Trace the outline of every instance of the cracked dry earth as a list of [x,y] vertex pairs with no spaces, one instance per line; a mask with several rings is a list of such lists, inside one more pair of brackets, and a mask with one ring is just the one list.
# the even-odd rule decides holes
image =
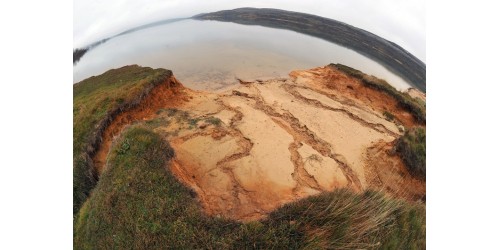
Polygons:
[[[236,88],[220,93],[194,91],[178,86],[183,90],[178,92],[174,106],[167,103],[146,121],[141,121],[166,137],[176,152],[170,168],[176,176],[195,191],[205,211],[210,215],[227,217],[243,221],[260,219],[283,204],[318,193],[344,187],[359,191],[369,188],[385,189],[394,194],[412,199],[418,199],[425,195],[425,184],[404,173],[405,169],[398,156],[385,154],[390,150],[389,145],[404,132],[404,128],[417,125],[411,115],[397,105],[396,101],[380,92],[364,87],[358,80],[348,76],[333,67],[328,66],[307,70],[290,72],[290,78],[240,83]],[[387,121],[383,115],[383,110],[388,110],[397,118],[393,121]],[[405,188],[407,182],[416,183],[417,189]],[[393,178],[392,174],[403,177]],[[388,168],[384,162],[391,163]]]

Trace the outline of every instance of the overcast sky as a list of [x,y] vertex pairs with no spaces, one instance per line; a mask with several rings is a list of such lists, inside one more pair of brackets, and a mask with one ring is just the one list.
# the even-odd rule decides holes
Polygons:
[[369,31],[398,44],[420,59],[425,62],[426,58],[425,9],[425,0],[319,0],[315,1],[293,0],[284,1],[280,0],[247,1],[219,0],[206,1],[202,0],[117,0],[74,0],[74,19],[73,44],[75,48],[82,47],[96,41],[116,34],[133,27],[152,22],[169,18],[186,17],[201,13],[243,7],[274,8],[309,13],[338,20]]

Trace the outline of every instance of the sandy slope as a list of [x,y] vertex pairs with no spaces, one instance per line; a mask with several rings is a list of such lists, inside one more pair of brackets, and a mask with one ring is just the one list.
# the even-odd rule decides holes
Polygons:
[[[165,120],[154,129],[166,137],[177,153],[170,168],[176,176],[195,191],[204,209],[208,214],[228,217],[245,221],[261,218],[271,211],[288,202],[311,195],[341,187],[363,190],[367,188],[378,188],[393,189],[404,188],[405,181],[413,181],[409,175],[398,181],[394,181],[390,173],[382,173],[386,178],[375,180],[380,173],[377,169],[397,172],[402,166],[400,161],[388,167],[384,163],[387,158],[381,150],[403,133],[402,125],[409,127],[415,125],[411,114],[401,109],[395,101],[379,92],[364,88],[360,82],[329,66],[308,70],[291,72],[290,78],[250,82],[245,82],[233,89],[220,93],[211,93],[182,89],[182,102],[169,95],[171,103],[165,103],[164,107],[174,107],[185,112],[163,115]],[[383,110],[390,110],[397,118],[392,122],[385,120]],[[425,193],[425,184],[409,196],[413,198]],[[219,124],[206,122],[214,117],[220,120]]]
[[[245,83],[236,88],[208,98],[204,95],[194,96],[193,101],[197,104],[184,109],[197,116],[209,114],[222,120],[221,125],[193,131],[193,134],[204,132],[187,140],[170,138],[177,155],[175,159],[177,168],[175,172],[187,183],[196,190],[207,212],[211,214],[246,220],[257,219],[279,206],[285,203],[310,195],[340,187],[350,187],[356,190],[362,190],[370,186],[365,175],[367,167],[367,149],[378,143],[390,143],[403,133],[397,123],[386,121],[381,111],[366,105],[361,101],[319,82],[316,78],[341,73],[329,67],[304,71],[295,71],[290,79],[277,79]],[[224,137],[213,139],[209,134],[223,131]]]

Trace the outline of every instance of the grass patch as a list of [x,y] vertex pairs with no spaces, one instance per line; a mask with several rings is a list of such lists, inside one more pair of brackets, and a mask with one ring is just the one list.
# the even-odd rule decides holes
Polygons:
[[214,117],[208,117],[210,118],[206,118],[205,121],[208,123],[212,124],[216,126],[220,126],[222,121],[218,118]]
[[395,117],[392,113],[388,111],[384,111],[383,114],[386,118],[386,120],[391,121],[393,121]]
[[197,126],[197,123],[201,120],[198,118],[189,118],[188,120],[189,128],[191,129]]
[[173,154],[172,148],[159,135],[143,127],[134,126],[128,129],[111,149],[108,168],[104,171],[99,182],[75,219],[74,249],[138,249],[293,249],[335,248],[340,249],[363,248],[420,249],[425,248],[425,206],[418,204],[410,204],[400,200],[390,199],[382,194],[370,191],[358,194],[343,189],[311,197],[286,205],[270,214],[269,219],[245,224],[223,218],[209,217],[203,214],[191,190],[179,183],[166,167]]
[[330,64],[330,66],[334,67],[343,72],[360,80],[366,86],[386,93],[396,99],[399,105],[406,110],[412,114],[416,121],[420,123],[425,124],[426,120],[426,107],[424,102],[416,98],[411,97],[409,94],[400,92],[384,80],[376,78],[377,77],[367,75],[360,71],[344,65],[340,64]]
[[405,132],[405,134],[397,140],[395,148],[402,158],[410,173],[416,177],[425,180],[426,178],[426,132],[425,128],[417,127],[418,128],[413,128]]
[[151,129],[155,129],[162,126],[168,126],[170,122],[169,120],[164,118],[165,117],[158,117],[160,118],[150,119],[152,120],[148,120],[144,123]]
[[141,99],[156,85],[162,82],[172,74],[171,71],[160,69],[155,69],[133,65],[111,70],[110,70],[99,76],[94,76],[73,85],[73,213],[77,213],[81,205],[85,200],[97,181],[97,177],[91,160],[104,130],[116,114],[131,107],[138,104]]

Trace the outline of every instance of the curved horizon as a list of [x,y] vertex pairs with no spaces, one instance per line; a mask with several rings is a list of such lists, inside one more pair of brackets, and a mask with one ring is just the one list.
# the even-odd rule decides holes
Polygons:
[[337,20],[300,12],[287,11],[279,9],[265,8],[247,8],[249,7],[206,13],[201,13],[188,18],[166,19],[134,27],[126,30],[108,38],[95,42],[87,47],[74,50],[73,62],[75,65],[86,52],[111,39],[138,31],[175,22],[181,20],[191,19],[204,21],[208,20],[224,22],[231,22],[243,25],[254,25],[272,28],[290,30],[310,36],[319,38],[355,51],[373,59],[386,68],[409,82],[415,87],[424,92],[426,88],[425,71],[425,63],[396,43],[383,38],[363,29],[354,26]]
[[80,48],[107,37],[118,34],[130,28],[167,19],[189,17],[197,14],[245,7],[266,8],[272,8],[311,14],[344,22],[368,31],[379,36],[396,43],[423,61],[426,62],[425,23],[425,2],[421,0],[400,1],[394,0],[385,0],[376,2],[361,0],[344,1],[340,0],[318,0],[312,4],[296,0],[292,0],[285,3],[276,0],[236,2],[227,0],[215,0],[208,3],[190,0],[182,1],[171,1],[149,0],[139,2],[110,0],[105,2],[94,0],[81,1],[75,0],[74,4],[73,41],[73,48]]

